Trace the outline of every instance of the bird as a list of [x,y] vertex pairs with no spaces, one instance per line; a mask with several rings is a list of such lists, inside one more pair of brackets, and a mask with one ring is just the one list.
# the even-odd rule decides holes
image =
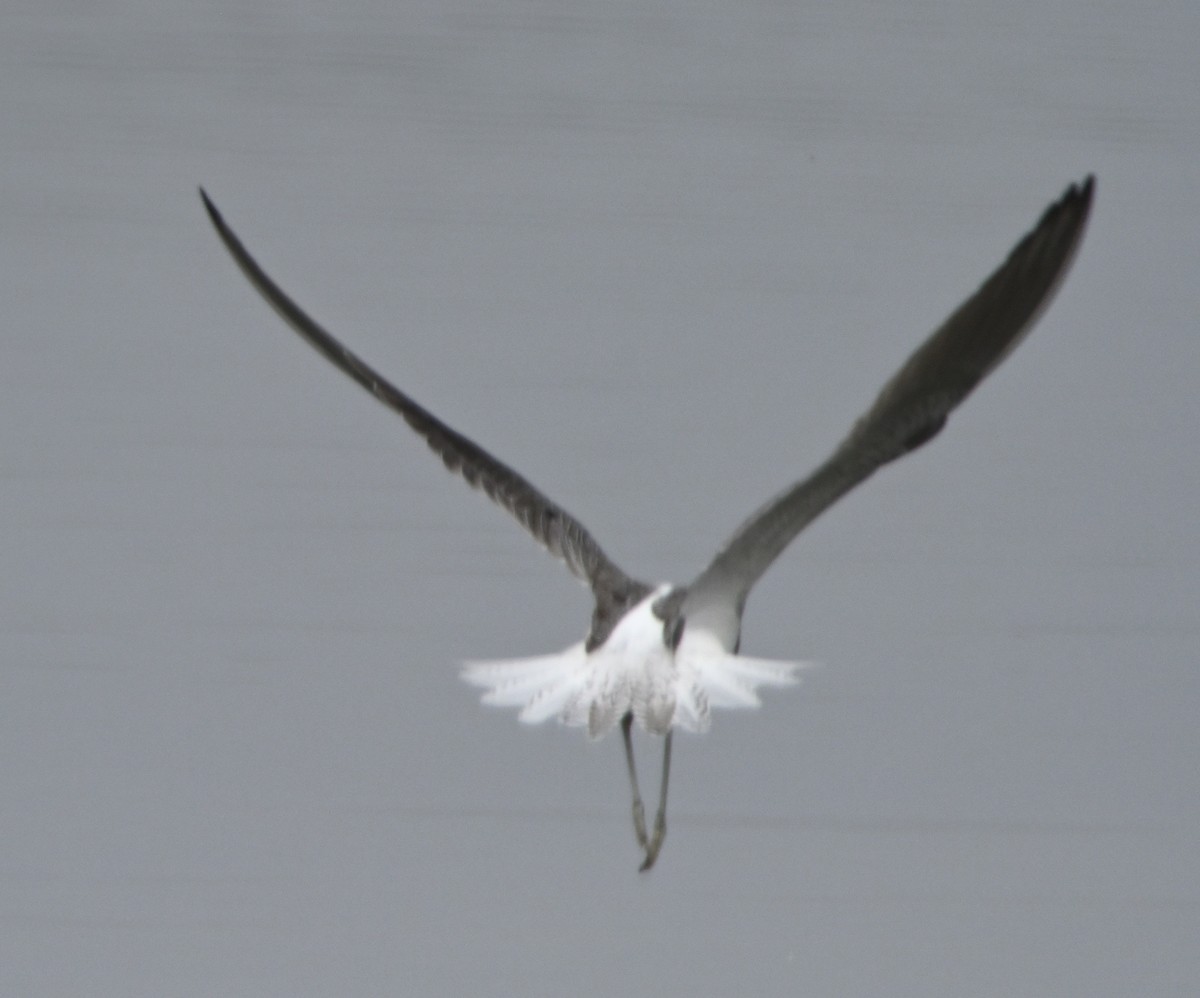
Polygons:
[[[592,591],[593,610],[585,638],[559,653],[525,658],[464,663],[462,678],[484,690],[483,703],[520,708],[519,719],[532,724],[555,718],[598,739],[620,726],[631,793],[634,834],[646,872],[656,864],[666,835],[666,808],[674,730],[707,731],[713,709],[759,706],[758,688],[792,685],[804,663],[760,659],[740,654],[742,615],[752,588],[795,537],[822,512],[881,467],[923,446],[940,433],[949,416],[1027,335],[1061,286],[1084,236],[1096,184],[1091,174],[1066,188],[984,282],[929,335],[894,374],[824,462],[768,500],[740,524],[707,565],[687,585],[649,584],[628,574],[609,557],[582,522],[543,493],[518,472],[419,404],[318,324],[258,265],[202,186],[199,195],[220,240],[250,284],[301,338],[405,421],[449,469],[501,507]],[[631,735],[633,724],[664,739],[657,809],[650,828],[639,788]]]

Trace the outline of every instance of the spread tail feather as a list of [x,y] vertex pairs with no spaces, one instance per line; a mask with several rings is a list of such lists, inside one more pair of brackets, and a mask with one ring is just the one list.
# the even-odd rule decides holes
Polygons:
[[554,718],[569,726],[586,726],[592,739],[608,734],[626,712],[632,712],[642,728],[664,735],[673,725],[695,733],[709,730],[712,707],[747,708],[759,706],[758,688],[787,686],[798,682],[797,671],[814,663],[776,661],[731,654],[704,640],[696,643],[685,642],[675,660],[675,667],[661,683],[639,683],[633,671],[617,666],[603,654],[589,654],[582,642],[554,654],[504,660],[467,662],[461,673],[464,681],[486,689],[481,702],[494,706],[519,708],[519,720],[532,725]]
[[761,702],[757,691],[760,686],[781,687],[795,684],[800,680],[796,674],[801,669],[814,667],[815,663],[782,661],[754,658],[729,653],[723,654],[699,654],[688,657],[687,663],[694,672],[697,684],[705,691],[709,703],[712,707],[731,708],[757,708]]
[[487,689],[482,698],[483,703],[496,706],[521,707],[519,718],[524,723],[536,724],[557,715],[564,723],[576,725],[586,722],[587,708],[579,718],[578,701],[586,685],[587,671],[585,667],[587,654],[581,642],[559,653],[517,659],[469,662],[463,666],[462,677],[466,682]]

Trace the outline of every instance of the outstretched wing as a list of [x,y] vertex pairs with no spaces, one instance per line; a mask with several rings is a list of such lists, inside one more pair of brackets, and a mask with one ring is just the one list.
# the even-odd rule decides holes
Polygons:
[[873,406],[860,418],[830,458],[806,478],[769,501],[741,525],[708,566],[686,590],[677,607],[665,607],[692,623],[700,620],[735,643],[745,600],[754,584],[790,542],[813,519],[878,468],[928,442],[941,430],[949,415],[1028,333],[1064,278],[1082,238],[1093,198],[1094,178],[1089,176],[1047,209],[1036,226],[1013,249],[1004,263],[929,337],[882,389]]
[[249,282],[304,340],[388,407],[396,412],[421,436],[451,472],[456,472],[513,516],[546,550],[566,563],[571,572],[590,586],[597,601],[589,641],[600,644],[625,611],[649,593],[650,587],[628,576],[607,556],[585,527],[573,516],[547,498],[518,473],[430,413],[368,365],[307,315],[260,267],[226,223],[217,208],[201,188],[201,197],[221,240]]

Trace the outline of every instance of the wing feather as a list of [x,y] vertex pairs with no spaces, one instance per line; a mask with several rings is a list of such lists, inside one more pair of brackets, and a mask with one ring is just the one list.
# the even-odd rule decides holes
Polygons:
[[1026,336],[1063,281],[1083,236],[1093,197],[1094,178],[1089,176],[1080,184],[1074,184],[1046,210],[1037,225],[1017,244],[1003,264],[928,338],[885,385],[869,410],[861,417],[832,455],[810,475],[770,500],[743,523],[688,589],[677,610],[689,621],[704,615],[707,625],[734,642],[747,593],[792,539],[824,510],[883,465],[930,441],[942,428],[951,412]]
[[544,495],[516,471],[437,418],[367,364],[310,317],[265,273],[227,224],[203,188],[199,193],[220,239],[247,279],[288,325],[323,356],[404,419],[441,459],[447,469],[460,475],[471,486],[479,489],[520,523],[549,553],[562,560],[574,575],[590,586],[597,601],[590,640],[600,643],[625,610],[639,601],[651,588],[627,575],[610,559],[580,521]]

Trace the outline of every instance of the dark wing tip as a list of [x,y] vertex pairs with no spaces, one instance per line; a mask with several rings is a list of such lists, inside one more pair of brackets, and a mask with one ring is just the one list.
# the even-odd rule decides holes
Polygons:
[[1090,212],[1096,186],[1096,176],[1090,173],[1080,182],[1072,183],[1059,201],[1049,207],[1046,212],[1043,221],[1048,220],[1053,214],[1065,212],[1074,212],[1086,217]]
[[1064,276],[1072,261],[1073,253],[1081,241],[1084,229],[1089,217],[1097,180],[1093,174],[1088,174],[1082,181],[1071,183],[1063,194],[1046,208],[1037,222],[1012,250],[1006,262],[1014,260],[1023,255],[1034,242],[1047,239],[1047,234],[1057,232],[1060,236],[1069,236],[1071,244],[1062,258],[1059,276]]
[[[248,255],[242,249],[240,241],[226,223],[219,209],[209,196],[201,184],[197,189],[212,224],[223,242],[233,251],[235,246],[244,255]],[[245,265],[239,258],[239,252],[234,252],[235,259],[243,269]]]
[[207,212],[214,225],[220,228],[224,228],[224,224],[222,216],[216,206],[210,198],[201,184],[198,191]]
[[[1030,233],[1031,237],[1044,228],[1053,227],[1061,216],[1069,216],[1073,219],[1077,219],[1075,239],[1076,244],[1081,241],[1084,226],[1089,216],[1096,186],[1095,174],[1089,174],[1080,182],[1075,182],[1070,185],[1061,197],[1047,208],[1039,222]],[[1063,269],[1067,269],[1066,263]]]

